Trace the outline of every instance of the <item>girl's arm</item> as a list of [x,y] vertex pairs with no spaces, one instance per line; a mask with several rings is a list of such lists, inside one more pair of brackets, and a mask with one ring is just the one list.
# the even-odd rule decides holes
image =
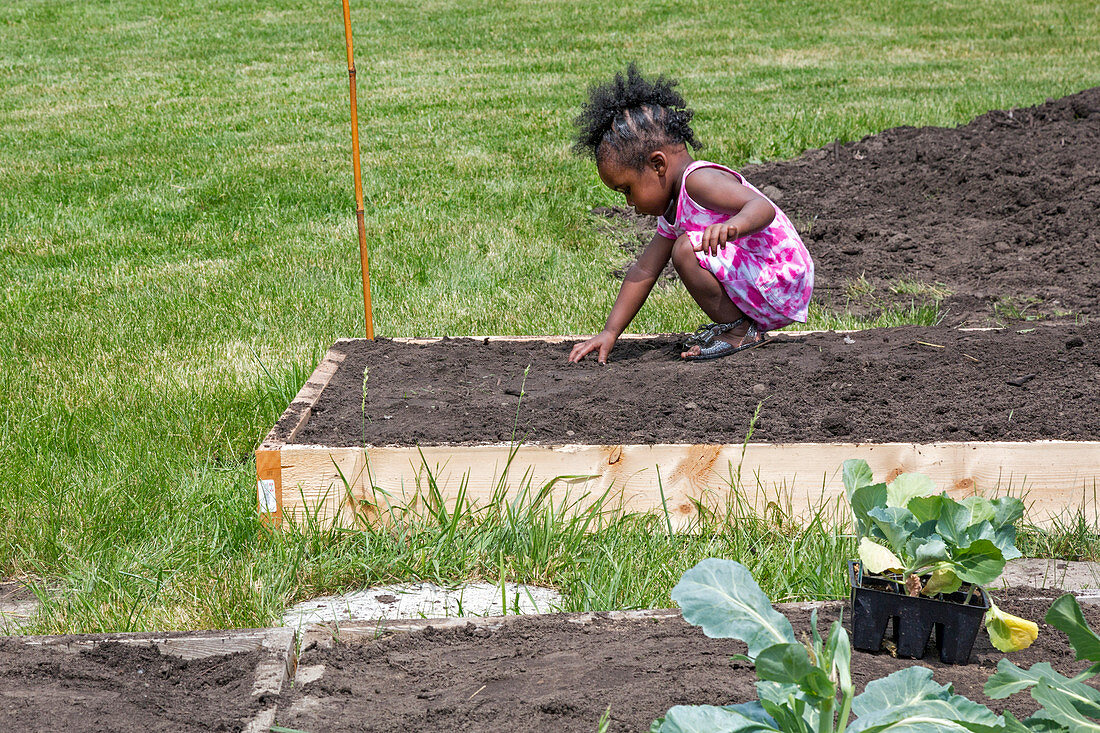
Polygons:
[[671,256],[673,241],[658,234],[654,236],[637,261],[627,273],[604,327],[603,331],[587,341],[575,345],[571,351],[569,362],[579,362],[586,354],[596,351],[598,362],[604,364],[616,341],[639,311]]
[[775,210],[771,203],[748,187],[742,184],[731,174],[717,168],[702,168],[691,173],[685,181],[688,195],[702,206],[715,211],[729,212],[733,215],[728,221],[707,227],[696,251],[704,251],[709,255],[714,255],[729,241],[754,234],[766,228],[775,218]]

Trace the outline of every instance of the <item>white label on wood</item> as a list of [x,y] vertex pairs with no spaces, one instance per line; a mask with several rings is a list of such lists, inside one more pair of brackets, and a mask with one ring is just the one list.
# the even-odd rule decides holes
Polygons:
[[277,511],[277,507],[275,487],[275,481],[272,479],[262,479],[258,481],[258,501],[260,513],[273,513]]

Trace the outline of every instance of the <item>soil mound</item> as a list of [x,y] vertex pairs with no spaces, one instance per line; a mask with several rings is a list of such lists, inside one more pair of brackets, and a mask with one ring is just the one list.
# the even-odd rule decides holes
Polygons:
[[153,647],[102,641],[86,650],[73,652],[56,645],[33,646],[18,639],[0,639],[0,729],[18,731],[108,731],[146,733],[153,731],[240,731],[260,706],[251,696],[260,651],[190,660],[163,654]]
[[[670,707],[679,704],[730,704],[757,699],[753,666],[730,657],[747,652],[741,641],[708,638],[677,616],[631,620],[598,619],[582,626],[561,616],[522,618],[494,631],[470,626],[461,629],[425,631],[383,638],[368,644],[343,645],[304,652],[300,665],[325,665],[322,677],[283,696],[278,715],[279,724],[306,730],[360,731],[367,722],[373,731],[443,730],[486,731],[518,730],[593,731],[600,716],[610,706],[611,730],[643,731]],[[987,699],[981,691],[1003,655],[992,647],[983,630],[976,641],[969,665],[943,665],[934,650],[918,661],[892,658],[888,653],[853,652],[852,675],[858,693],[870,681],[915,664],[930,668],[937,683],[954,685],[955,692],[998,711],[1009,710],[1022,719],[1038,708],[1027,692],[1002,700]],[[1010,660],[1025,669],[1043,660],[1065,675],[1074,675],[1088,665],[1075,661],[1065,636],[1040,621],[1058,592],[1020,588],[996,600],[1007,611],[1039,622],[1039,638],[1031,648],[1011,655]],[[809,636],[810,610],[785,608],[798,637]],[[820,610],[818,624],[823,636],[842,608],[836,602]],[[1094,628],[1100,623],[1100,608],[1084,605],[1085,617]],[[851,619],[850,609],[844,608],[844,620]]]
[[[1033,107],[989,112],[960,127],[897,127],[855,142],[812,150],[793,160],[745,167],[744,176],[773,199],[795,222],[816,262],[815,300],[830,308],[868,314],[892,304],[935,299],[949,291],[943,303],[950,323],[984,323],[997,316],[1100,314],[1100,91],[1099,87]],[[595,211],[625,233],[624,247],[636,252],[655,232],[655,220],[621,209]]]

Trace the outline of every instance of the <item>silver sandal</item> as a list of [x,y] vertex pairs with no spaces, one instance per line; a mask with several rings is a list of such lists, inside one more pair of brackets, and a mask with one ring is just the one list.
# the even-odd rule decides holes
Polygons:
[[700,354],[682,357],[686,361],[698,361],[719,358],[762,345],[769,340],[767,331],[761,331],[755,322],[751,321],[738,346],[716,337],[734,328],[746,319],[742,318],[730,324],[712,324],[702,327],[685,342],[687,347],[698,345],[700,349]]

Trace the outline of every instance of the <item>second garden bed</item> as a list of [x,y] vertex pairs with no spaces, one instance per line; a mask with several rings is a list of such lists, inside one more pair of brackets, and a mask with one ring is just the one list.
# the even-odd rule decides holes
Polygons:
[[526,474],[536,488],[554,479],[557,494],[598,496],[609,490],[632,510],[667,509],[674,523],[690,522],[701,503],[721,507],[732,485],[754,502],[772,492],[797,510],[839,494],[838,467],[845,458],[865,457],[878,476],[918,470],[958,495],[982,491],[1030,491],[1032,521],[1091,506],[1100,444],[1100,325],[1040,326],[994,331],[971,331],[909,327],[853,333],[782,334],[771,344],[732,358],[703,363],[682,363],[676,336],[621,339],[608,365],[567,363],[571,339],[339,340],[257,452],[260,508],[276,516],[322,507],[316,515],[352,521],[378,511],[371,486],[380,487],[394,503],[425,488],[429,471],[446,495],[464,485],[471,498],[487,498],[507,468],[514,488]]

